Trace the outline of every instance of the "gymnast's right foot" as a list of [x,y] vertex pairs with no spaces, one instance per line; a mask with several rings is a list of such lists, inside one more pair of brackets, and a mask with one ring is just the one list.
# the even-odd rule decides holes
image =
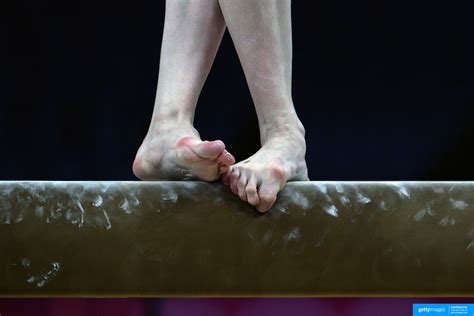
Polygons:
[[229,170],[229,166],[235,163],[235,159],[230,153],[225,150],[225,146],[223,142],[219,140],[211,141],[202,141],[196,129],[190,123],[184,123],[154,122],[150,128],[143,142],[138,151],[133,164],[133,172],[140,180],[194,180],[213,181],[219,179],[220,175],[225,173]]

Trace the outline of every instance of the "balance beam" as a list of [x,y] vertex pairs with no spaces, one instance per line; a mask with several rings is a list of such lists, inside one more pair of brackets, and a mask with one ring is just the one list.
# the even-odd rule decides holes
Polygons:
[[277,202],[268,213],[261,214],[221,184],[189,181],[175,182],[112,182],[4,181],[0,183],[0,297],[40,296],[87,296],[91,297],[124,296],[428,296],[474,296],[474,182],[290,182],[279,195]]

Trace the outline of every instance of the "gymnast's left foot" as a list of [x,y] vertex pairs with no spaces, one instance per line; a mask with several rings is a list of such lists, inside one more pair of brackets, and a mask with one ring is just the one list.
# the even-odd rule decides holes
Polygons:
[[295,126],[290,127],[287,125],[283,128],[278,128],[266,129],[268,131],[262,139],[262,148],[250,157],[230,167],[229,171],[222,176],[222,180],[226,185],[230,185],[232,192],[252,205],[256,206],[257,210],[261,212],[266,212],[273,205],[276,200],[278,192],[283,189],[287,181],[309,181],[307,167],[305,159],[306,146],[305,141],[305,132],[302,124],[297,120]]

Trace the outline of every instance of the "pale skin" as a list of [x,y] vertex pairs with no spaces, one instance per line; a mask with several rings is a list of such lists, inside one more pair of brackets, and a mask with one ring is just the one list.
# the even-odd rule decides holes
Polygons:
[[[291,0],[167,0],[157,91],[152,119],[147,135],[139,149],[133,164],[133,173],[142,180],[179,180],[194,179],[206,181],[222,180],[225,185],[229,185],[232,192],[261,212],[267,212],[275,202],[278,194],[288,181],[309,181],[305,159],[306,148],[304,127],[297,116],[291,96],[292,50],[291,21]],[[262,147],[252,156],[237,163],[221,140],[203,141],[193,126],[194,114],[198,98],[216,54],[226,27],[229,31],[241,62],[257,113]]]

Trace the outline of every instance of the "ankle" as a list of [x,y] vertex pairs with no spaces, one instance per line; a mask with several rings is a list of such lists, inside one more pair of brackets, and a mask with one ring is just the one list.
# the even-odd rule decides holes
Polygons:
[[261,124],[260,129],[261,141],[262,145],[270,141],[284,138],[288,138],[294,141],[299,142],[304,142],[305,136],[305,129],[303,125],[299,119],[295,116],[294,118],[281,119],[277,119],[272,122],[268,122],[265,124]]
[[178,111],[161,111],[157,112],[154,112],[152,117],[151,124],[152,126],[159,125],[168,125],[172,126],[189,125],[193,126],[194,116],[195,115],[184,112]]
[[153,138],[158,136],[169,135],[184,135],[189,136],[193,135],[199,137],[199,133],[194,127],[190,120],[181,118],[171,117],[160,117],[156,118],[153,118],[148,131],[147,136]]
[[155,105],[150,126],[150,128],[163,128],[192,127],[194,119],[194,110],[192,110],[183,106],[178,106],[175,104],[168,104],[164,105]]
[[177,125],[180,124],[188,124],[192,125],[194,120],[195,102],[184,100],[176,100],[174,101],[157,101],[156,100],[152,117],[152,124],[157,123],[161,124],[168,123]]

